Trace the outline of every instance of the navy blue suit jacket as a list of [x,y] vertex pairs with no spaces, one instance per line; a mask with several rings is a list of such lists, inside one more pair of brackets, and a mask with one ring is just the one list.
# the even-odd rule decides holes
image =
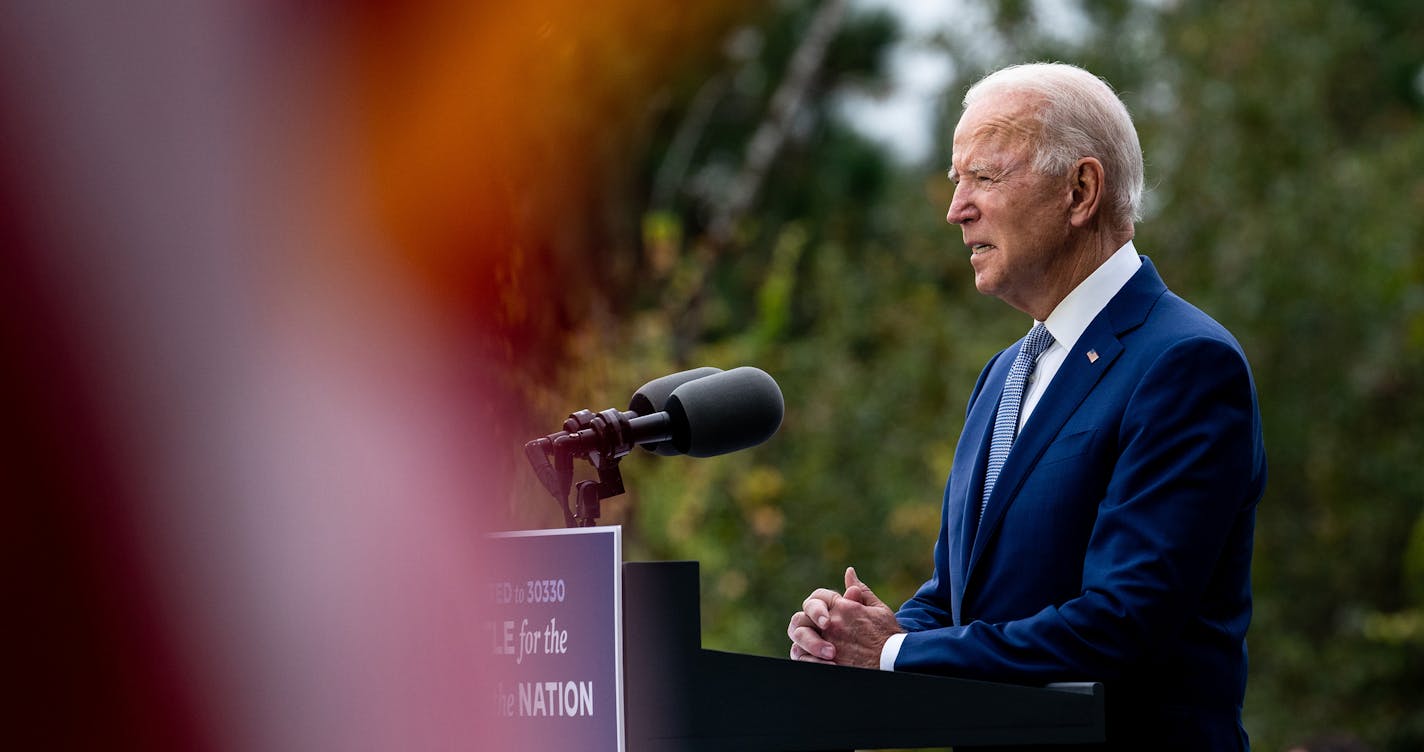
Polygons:
[[1222,326],[1168,290],[1149,260],[1081,335],[1029,418],[1003,467],[981,523],[977,520],[988,449],[1003,381],[1021,342],[1001,351],[984,369],[972,394],[945,493],[933,576],[896,614],[907,634],[895,669],[1030,684],[1079,680],[1103,681],[1107,687],[1110,748],[1235,750],[1247,746],[1239,721],[1247,670],[1245,635],[1251,614],[1250,566],[1255,509],[1264,489],[1266,464],[1254,384],[1241,346]]

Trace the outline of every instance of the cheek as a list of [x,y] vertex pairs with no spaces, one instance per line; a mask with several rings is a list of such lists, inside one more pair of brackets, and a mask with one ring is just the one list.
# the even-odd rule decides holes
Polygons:
[[1012,218],[1006,218],[1003,226],[1008,236],[1012,238],[1021,253],[1030,253],[1054,245],[1056,240],[1063,232],[1062,227],[1044,212],[1021,211],[1015,213]]

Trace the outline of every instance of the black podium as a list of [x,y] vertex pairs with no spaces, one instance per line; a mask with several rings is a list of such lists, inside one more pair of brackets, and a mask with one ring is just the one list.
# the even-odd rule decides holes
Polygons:
[[1068,744],[1103,742],[1105,731],[1104,693],[1100,683],[1079,683],[1032,687],[807,663],[703,649],[701,645],[698,566],[696,562],[623,563],[623,587],[625,735],[627,752],[764,752],[941,747],[961,745]]

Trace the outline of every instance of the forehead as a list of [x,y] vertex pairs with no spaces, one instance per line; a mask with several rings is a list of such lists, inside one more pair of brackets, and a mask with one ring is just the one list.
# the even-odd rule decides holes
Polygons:
[[972,151],[1004,151],[1017,152],[1031,147],[1038,134],[1039,126],[1036,109],[1040,104],[1038,99],[1021,93],[1007,92],[988,94],[976,101],[965,110],[954,132],[953,149],[956,160]]

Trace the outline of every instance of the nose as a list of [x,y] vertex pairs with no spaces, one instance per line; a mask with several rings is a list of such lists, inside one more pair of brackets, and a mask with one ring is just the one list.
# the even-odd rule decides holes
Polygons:
[[970,198],[971,189],[964,183],[958,183],[956,187],[946,217],[946,221],[952,224],[961,225],[974,220],[977,216],[977,210]]

